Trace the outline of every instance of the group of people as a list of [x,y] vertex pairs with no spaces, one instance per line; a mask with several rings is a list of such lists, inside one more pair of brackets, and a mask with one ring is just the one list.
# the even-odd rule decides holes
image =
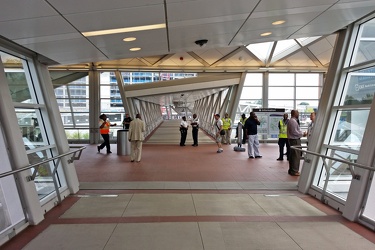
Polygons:
[[[301,155],[299,151],[291,148],[291,146],[301,146],[301,138],[307,136],[307,143],[311,135],[316,116],[315,112],[310,114],[311,123],[309,125],[307,131],[302,131],[300,127],[298,110],[292,110],[290,120],[287,113],[283,114],[283,119],[279,121],[278,125],[279,131],[278,141],[279,149],[279,154],[278,161],[282,161],[286,155],[289,165],[288,175],[296,176],[300,176],[299,170]],[[140,114],[136,115],[135,121],[126,113],[123,123],[123,128],[129,131],[128,138],[131,143],[131,154],[130,156],[131,162],[140,162],[142,153],[142,144],[144,139],[145,125],[141,118]],[[240,121],[243,132],[243,138],[238,138],[243,144],[248,143],[248,157],[252,159],[262,157],[259,151],[259,140],[257,130],[260,122],[255,112],[250,112],[250,116],[247,119],[245,114],[242,114]],[[231,144],[231,131],[232,123],[227,112],[224,118],[220,119],[220,115],[215,113],[214,117],[215,121],[214,125],[215,133],[215,140],[218,148],[217,153],[223,153],[222,144]],[[189,126],[192,126],[192,134],[193,142],[192,146],[198,147],[198,141],[199,119],[195,113],[189,123],[183,115],[180,125],[180,131],[181,135],[180,142],[180,146],[185,146],[186,139]],[[100,128],[100,133],[104,141],[101,145],[97,146],[98,152],[106,146],[107,154],[113,153],[110,150],[109,131],[109,127],[118,125],[110,123],[105,114],[99,116],[100,120],[99,124]],[[236,132],[236,137],[241,133]],[[284,153],[284,147],[286,147],[286,153]]]
[[[146,131],[144,122],[141,118],[141,115],[139,114],[136,115],[136,119],[133,120],[128,114],[126,114],[122,124],[124,129],[128,131],[128,139],[131,144],[131,151],[130,156],[131,162],[140,162],[142,153],[142,146],[144,138],[144,132]],[[110,149],[110,145],[109,130],[111,126],[116,126],[116,123],[110,123],[110,122],[105,114],[101,114],[99,117],[100,119],[99,121],[100,133],[104,141],[101,145],[97,146],[98,153],[105,147],[108,154],[112,153]]]
[[[311,136],[315,121],[316,113],[312,112],[310,115],[310,119],[311,121],[306,132],[300,129],[299,114],[298,110],[291,110],[291,119],[288,119],[288,115],[289,114],[285,113],[282,120],[280,120],[278,125],[279,129],[279,138],[278,142],[279,148],[279,158],[277,158],[278,161],[282,161],[285,154],[289,163],[289,167],[288,174],[295,176],[300,176],[299,168],[300,164],[301,154],[298,150],[291,149],[291,146],[301,146],[301,137],[307,137],[307,144]],[[284,148],[286,145],[286,152],[284,155]]]
[[[193,114],[193,116],[190,122],[190,126],[192,127],[192,134],[193,142],[192,146],[197,147],[198,145],[198,137],[199,123],[199,119],[196,114]],[[180,146],[185,146],[186,139],[189,126],[189,122],[186,120],[186,116],[183,116],[180,125],[180,132],[181,136],[180,141]]]

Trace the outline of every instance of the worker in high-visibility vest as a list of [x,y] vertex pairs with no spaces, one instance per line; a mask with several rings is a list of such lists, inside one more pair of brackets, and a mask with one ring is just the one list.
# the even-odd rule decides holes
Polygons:
[[230,114],[226,113],[224,118],[222,118],[222,122],[223,122],[222,128],[225,132],[225,135],[223,137],[224,140],[223,141],[224,144],[231,144],[231,138],[230,140],[231,134],[231,130],[232,122],[230,117],[229,119],[229,115]]
[[100,129],[100,133],[104,141],[100,146],[97,146],[98,152],[99,153],[101,152],[99,151],[105,147],[106,147],[107,151],[107,154],[113,153],[110,150],[110,149],[109,130],[110,126],[114,126],[118,125],[116,123],[112,124],[110,122],[105,114],[102,114],[98,117],[100,118],[99,123]]
[[278,125],[279,129],[278,141],[279,149],[279,158],[276,160],[281,161],[283,160],[284,152],[284,147],[286,144],[286,152],[287,160],[289,160],[290,147],[287,136],[287,125],[289,121],[287,112],[283,115],[283,119],[279,121]]

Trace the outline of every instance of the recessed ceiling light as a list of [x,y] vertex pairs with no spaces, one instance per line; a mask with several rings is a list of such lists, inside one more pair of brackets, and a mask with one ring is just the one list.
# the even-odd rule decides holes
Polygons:
[[133,51],[138,51],[142,49],[138,47],[133,47],[135,48],[131,48],[128,50]]
[[128,42],[134,41],[137,39],[134,37],[126,37],[128,38],[124,38],[123,41]]
[[259,36],[268,36],[272,34],[272,32],[266,32],[264,33],[263,33]]
[[96,31],[82,32],[83,35],[87,37],[91,36],[95,36],[113,34],[122,33],[140,31],[149,30],[165,28],[167,26],[163,23],[161,24],[147,25],[143,26],[139,26],[123,28],[114,29],[102,30]]
[[285,23],[285,20],[278,20],[280,21],[276,21],[271,24],[273,25],[279,25]]

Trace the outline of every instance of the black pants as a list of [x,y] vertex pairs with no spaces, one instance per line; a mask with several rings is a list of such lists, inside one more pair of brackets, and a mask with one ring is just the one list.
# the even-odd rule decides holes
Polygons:
[[279,148],[279,159],[283,159],[284,151],[284,147],[286,144],[286,154],[288,161],[289,159],[290,151],[290,147],[289,142],[287,138],[279,138],[278,142]]
[[184,146],[185,144],[186,139],[187,135],[187,130],[185,129],[180,129],[181,137],[180,142],[180,146]]
[[193,127],[192,129],[192,133],[193,143],[194,145],[198,145],[198,129],[199,131],[198,127]]
[[110,145],[109,134],[101,134],[101,135],[104,140],[104,142],[99,146],[101,150],[102,149],[105,147],[106,147],[108,153],[109,151],[110,153]]

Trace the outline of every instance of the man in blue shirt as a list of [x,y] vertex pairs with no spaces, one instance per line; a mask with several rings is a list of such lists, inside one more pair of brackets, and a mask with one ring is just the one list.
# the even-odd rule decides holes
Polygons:
[[246,120],[245,125],[246,136],[248,140],[248,154],[249,158],[260,158],[262,157],[259,152],[259,141],[257,133],[257,126],[261,124],[257,117],[255,113],[256,112],[250,112],[250,117]]

